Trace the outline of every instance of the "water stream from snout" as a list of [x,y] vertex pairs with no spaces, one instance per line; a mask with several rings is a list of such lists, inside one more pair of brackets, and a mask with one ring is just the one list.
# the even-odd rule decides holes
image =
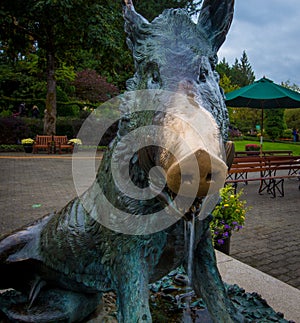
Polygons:
[[[188,278],[187,293],[191,292],[192,286],[192,282],[193,260],[194,243],[195,229],[195,214],[193,214],[192,220],[187,222],[185,226],[185,243],[187,247],[188,255],[188,265],[187,272]],[[190,309],[191,301],[191,296],[187,296],[186,299],[186,306],[184,311],[183,312],[183,323],[191,323],[193,322],[191,314],[191,307]]]

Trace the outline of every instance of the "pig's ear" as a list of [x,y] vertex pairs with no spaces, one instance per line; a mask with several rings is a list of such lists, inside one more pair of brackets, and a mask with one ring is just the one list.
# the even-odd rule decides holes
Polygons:
[[206,34],[210,41],[212,46],[212,50],[216,53],[224,42],[229,29],[233,18],[234,6],[234,0],[204,0],[200,13],[198,20],[198,26],[201,30],[201,32]]
[[149,24],[148,20],[141,15],[136,12],[134,8],[133,3],[131,0],[124,0],[123,11],[123,13],[126,24],[129,28],[130,26],[132,30],[137,30],[144,24]]
[[146,26],[150,24],[146,18],[136,12],[133,5],[132,0],[124,0],[123,10],[123,14],[125,21],[125,30],[128,36],[127,39],[127,43],[130,49],[133,50],[134,46],[134,45],[140,36],[144,32],[140,31]]

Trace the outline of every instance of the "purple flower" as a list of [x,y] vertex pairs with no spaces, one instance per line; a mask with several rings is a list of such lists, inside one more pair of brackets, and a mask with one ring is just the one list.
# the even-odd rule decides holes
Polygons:
[[231,229],[231,226],[227,224],[225,224],[224,227],[226,229]]
[[239,223],[235,221],[232,222],[233,225],[237,225]]
[[229,235],[229,233],[228,232],[224,232],[223,235],[223,237],[228,237]]
[[218,239],[218,241],[217,241],[219,245],[220,245],[224,244],[224,240],[222,239]]

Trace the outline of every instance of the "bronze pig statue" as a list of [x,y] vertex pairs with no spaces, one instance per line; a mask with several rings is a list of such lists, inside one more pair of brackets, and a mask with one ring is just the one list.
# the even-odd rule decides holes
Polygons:
[[[136,12],[131,1],[127,0],[124,6],[125,29],[129,46],[133,54],[136,71],[134,77],[127,82],[128,91],[120,101],[121,116],[116,137],[105,153],[94,182],[88,190],[68,203],[61,211],[46,216],[34,223],[4,237],[0,240],[0,289],[11,289],[0,296],[0,309],[9,320],[16,322],[80,322],[96,309],[100,302],[102,293],[112,290],[116,292],[118,300],[118,321],[126,323],[133,322],[151,322],[148,284],[159,279],[182,264],[188,269],[188,257],[185,246],[184,229],[186,222],[195,220],[192,269],[192,286],[196,293],[204,299],[213,321],[217,323],[242,322],[243,319],[229,299],[218,271],[209,228],[209,210],[205,205],[210,203],[208,195],[215,197],[224,182],[228,166],[222,152],[227,133],[228,119],[223,93],[218,84],[219,79],[215,68],[217,61],[217,52],[224,41],[233,17],[234,0],[204,0],[197,24],[193,22],[184,9],[168,9],[150,23]],[[126,190],[127,183],[147,193],[144,199],[129,194]],[[115,172],[124,180],[125,190],[116,183]],[[129,135],[140,129],[139,135],[133,141]],[[136,139],[144,140],[137,149],[133,148]]]

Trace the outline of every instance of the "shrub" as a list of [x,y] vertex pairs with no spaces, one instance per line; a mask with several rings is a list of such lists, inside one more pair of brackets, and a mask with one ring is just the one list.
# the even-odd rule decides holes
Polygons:
[[288,129],[284,130],[282,137],[285,138],[292,139],[293,137],[293,133],[292,129]]
[[[38,134],[43,134],[43,120],[41,119],[28,118],[12,117],[7,118],[0,118],[0,144],[7,145],[15,145],[21,143],[21,139],[26,138],[34,138]],[[84,119],[65,117],[58,117],[56,124],[56,135],[67,135],[68,139],[76,138],[79,131],[82,125],[85,120]],[[110,126],[102,137],[99,144],[102,146],[107,146],[112,140],[116,136],[118,124],[118,120]],[[105,129],[110,122],[108,118],[102,117],[99,121],[98,127],[101,129]],[[90,133],[90,137],[93,138],[96,130],[91,126]]]
[[256,144],[249,144],[245,145],[245,150],[248,151],[258,151],[260,150],[260,146]]
[[0,144],[4,144],[8,145],[19,144],[21,139],[22,138],[27,137],[31,137],[30,130],[28,126],[26,124],[23,118],[17,117],[9,117],[5,118],[0,118],[0,130],[1,128],[0,137]]
[[23,152],[24,150],[23,146],[21,145],[8,145],[0,144],[0,152]]
[[76,96],[80,99],[89,101],[95,103],[104,102],[116,95],[119,94],[118,88],[112,84],[108,83],[105,78],[101,76],[94,70],[88,69],[78,72],[75,80],[74,85],[76,89]]

